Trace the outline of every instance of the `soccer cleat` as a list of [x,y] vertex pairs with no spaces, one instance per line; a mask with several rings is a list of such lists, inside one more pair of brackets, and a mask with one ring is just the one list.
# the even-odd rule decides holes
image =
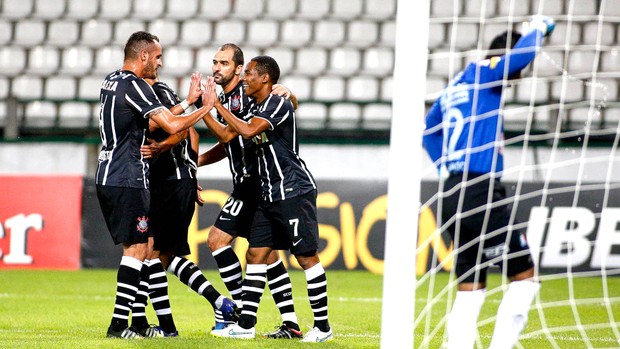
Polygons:
[[255,338],[256,331],[254,327],[247,329],[241,327],[236,323],[223,328],[225,329],[215,330],[215,329],[211,331],[211,335],[222,338],[245,339],[251,339]]
[[237,310],[237,306],[235,302],[225,297],[222,304],[219,308],[214,310],[215,316],[215,326],[212,327],[212,330],[221,330],[235,323],[238,318]]
[[331,329],[326,332],[321,331],[319,328],[315,327],[311,329],[301,341],[302,342],[325,342],[330,341],[334,339]]
[[133,339],[143,339],[143,336],[138,333],[135,329],[136,328],[128,327],[123,329],[119,331],[114,331],[110,326],[107,331],[106,337],[109,338]]
[[297,330],[282,324],[281,326],[277,326],[275,331],[268,333],[264,335],[265,338],[282,339],[290,339],[303,338],[303,334],[301,330]]
[[146,338],[158,338],[173,337],[177,337],[178,335],[178,331],[176,331],[169,333],[166,332],[159,326],[152,325],[148,327],[139,331],[138,333],[142,336]]

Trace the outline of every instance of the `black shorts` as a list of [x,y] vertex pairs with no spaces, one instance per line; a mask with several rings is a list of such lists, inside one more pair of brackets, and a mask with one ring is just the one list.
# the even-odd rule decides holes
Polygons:
[[148,241],[150,229],[149,212],[149,191],[146,189],[97,185],[96,187],[98,200],[108,229],[115,244],[127,243],[125,244],[144,243]]
[[254,215],[261,197],[262,190],[260,182],[256,180],[247,180],[239,184],[235,185],[233,191],[222,208],[214,224],[215,227],[234,237],[242,237],[247,239],[250,233]]
[[160,185],[151,186],[151,209],[150,214],[154,240],[154,249],[163,252],[169,252],[178,256],[184,256],[191,253],[188,241],[188,229],[194,214],[197,195],[197,183],[195,179],[166,180]]
[[[490,262],[505,270],[506,274],[510,277],[527,270],[534,266],[525,235],[525,231],[521,229],[506,229],[518,223],[516,220],[511,221],[511,210],[508,204],[498,206],[494,204],[489,213],[485,227],[486,210],[471,214],[466,211],[482,208],[487,205],[488,195],[491,183],[491,179],[485,179],[476,183],[470,183],[443,199],[442,214],[443,220],[447,221],[456,213],[459,206],[459,196],[464,195],[460,212],[465,216],[449,225],[447,229],[453,241],[458,237],[458,246],[465,246],[460,248],[456,258],[456,274],[459,278],[464,275],[462,282],[486,282],[487,267],[481,268],[479,273],[474,273],[480,253],[480,263]],[[506,189],[498,179],[494,179],[493,185],[492,204],[506,199]],[[444,191],[448,191],[462,182],[463,178],[462,174],[450,176],[445,183]],[[481,176],[470,173],[467,177],[468,181]],[[505,252],[508,257],[505,261],[502,257]]]
[[295,255],[307,255],[317,251],[318,247],[319,234],[317,216],[316,198],[317,192],[315,190],[300,196],[270,203],[262,201],[259,205],[255,215],[249,242],[249,247],[270,247],[275,250],[288,250]]

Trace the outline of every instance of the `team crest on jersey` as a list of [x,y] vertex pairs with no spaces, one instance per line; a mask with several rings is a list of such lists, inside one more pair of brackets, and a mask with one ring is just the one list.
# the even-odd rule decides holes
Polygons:
[[139,232],[144,233],[148,231],[148,218],[146,217],[147,216],[137,217],[138,223],[136,227]]
[[241,96],[233,96],[231,99],[230,104],[230,108],[235,111],[239,110],[241,106],[241,100],[240,102]]

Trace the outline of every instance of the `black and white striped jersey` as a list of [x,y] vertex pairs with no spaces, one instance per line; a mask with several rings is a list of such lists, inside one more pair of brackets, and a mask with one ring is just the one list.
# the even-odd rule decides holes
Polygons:
[[[197,164],[198,155],[191,147],[191,143],[190,136],[189,136],[169,150],[155,157],[150,160],[150,180],[152,185],[168,180],[196,178]],[[180,98],[168,85],[163,82],[156,82],[152,87],[162,104],[169,109],[180,103]],[[153,139],[158,142],[166,139],[170,135],[162,129],[159,128],[148,134],[148,138]]]
[[[254,149],[254,144],[252,140],[243,139],[243,137],[239,136],[225,144],[225,148],[229,161],[229,165],[233,179],[233,185],[242,183],[247,178],[258,177],[256,165],[256,155]],[[249,120],[248,112],[255,102],[254,100],[248,97],[245,93],[242,82],[239,82],[237,86],[228,93],[221,92],[219,98],[222,105],[238,118],[246,121]],[[218,112],[217,119],[220,123],[227,124],[221,115]]]
[[316,185],[312,175],[299,155],[299,144],[298,140],[295,113],[292,103],[283,97],[270,94],[263,102],[254,106],[250,111],[252,117],[264,119],[270,123],[270,128],[251,139],[255,142],[258,159],[258,167],[261,178],[263,190],[263,200],[272,202],[302,195],[316,189]]
[[96,184],[122,187],[141,188],[148,188],[149,165],[140,152],[140,148],[145,142],[149,119],[147,115],[155,109],[164,108],[147,82],[130,71],[118,70],[108,75],[102,83],[100,94],[101,107],[99,116],[100,132],[102,147],[98,160],[98,165],[96,173]]

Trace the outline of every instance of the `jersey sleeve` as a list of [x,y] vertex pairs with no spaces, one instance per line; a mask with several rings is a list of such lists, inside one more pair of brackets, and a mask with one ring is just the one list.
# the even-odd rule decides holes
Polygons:
[[162,105],[169,109],[180,103],[180,100],[176,93],[166,84],[161,82],[159,82],[153,85],[153,89],[155,93]]
[[143,79],[134,79],[131,83],[126,92],[125,99],[130,108],[132,108],[146,118],[149,113],[159,108],[165,108],[158,99],[152,87]]
[[430,109],[426,116],[425,123],[425,128],[423,138],[423,145],[432,160],[439,169],[440,164],[439,160],[442,156],[443,140],[442,123],[443,119],[443,115],[440,104],[440,99],[437,99]]
[[481,61],[482,82],[487,82],[501,80],[507,77],[511,76],[520,71],[533,61],[537,54],[542,43],[543,36],[541,31],[537,30],[533,30],[519,39],[510,53],[504,55],[500,57],[493,57],[487,60]]
[[292,104],[289,109],[285,104],[290,102],[284,98],[280,96],[270,95],[268,101],[259,109],[258,113],[254,113],[254,117],[258,117],[264,119],[270,123],[269,130],[274,130],[279,124],[283,122],[290,117],[292,117]]

